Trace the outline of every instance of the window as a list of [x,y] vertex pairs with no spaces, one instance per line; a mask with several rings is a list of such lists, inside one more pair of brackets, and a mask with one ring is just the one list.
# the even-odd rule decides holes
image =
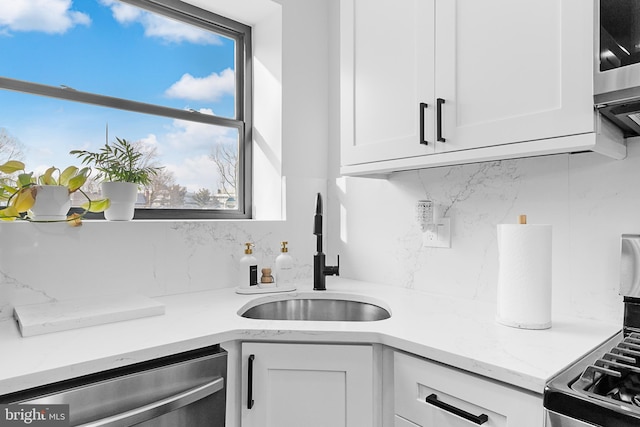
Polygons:
[[[51,166],[63,168],[71,164],[79,165],[80,160],[68,153],[75,149],[96,151],[105,143],[121,138],[140,146],[149,162],[163,168],[151,185],[140,190],[135,219],[249,218],[251,211],[251,80],[251,31],[250,27],[176,0],[45,0],[27,0],[0,3],[0,133],[0,161],[18,157],[37,173]],[[93,182],[85,190],[96,193],[97,184]]]

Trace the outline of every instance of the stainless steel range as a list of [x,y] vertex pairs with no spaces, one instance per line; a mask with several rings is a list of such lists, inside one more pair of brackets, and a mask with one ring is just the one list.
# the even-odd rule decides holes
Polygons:
[[547,427],[583,427],[590,426],[615,427],[640,427],[640,235],[625,235],[621,239],[621,264],[620,293],[624,298],[624,318],[622,331],[553,379],[548,383],[544,393],[544,401]]

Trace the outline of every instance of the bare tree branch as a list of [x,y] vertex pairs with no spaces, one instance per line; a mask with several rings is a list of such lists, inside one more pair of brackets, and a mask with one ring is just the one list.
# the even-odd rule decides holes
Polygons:
[[12,135],[8,132],[6,128],[0,128],[0,161],[3,163],[8,160],[24,160],[24,145],[20,142],[18,138]]
[[237,147],[229,147],[218,143],[210,157],[216,165],[221,179],[220,184],[224,193],[228,195],[236,195],[237,188],[238,168],[238,154]]

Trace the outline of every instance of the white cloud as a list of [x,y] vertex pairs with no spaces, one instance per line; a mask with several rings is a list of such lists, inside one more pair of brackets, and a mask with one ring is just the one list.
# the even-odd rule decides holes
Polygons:
[[215,102],[225,95],[233,95],[235,92],[235,72],[228,68],[219,73],[213,73],[206,77],[201,78],[195,77],[188,73],[184,74],[180,79],[165,91],[165,95],[169,97],[190,100]]
[[170,42],[179,43],[184,41],[196,44],[201,44],[220,45],[221,41],[219,37],[214,34],[193,26],[182,23],[157,15],[145,13],[142,18],[141,22],[145,29],[145,35],[149,37],[158,37]]
[[89,16],[81,12],[70,10],[72,4],[71,0],[4,0],[0,2],[0,34],[10,34],[11,31],[38,31],[48,33],[63,33],[77,25],[90,25],[91,21]]
[[100,3],[107,7],[111,8],[113,16],[119,23],[126,24],[132,23],[139,19],[143,12],[141,9],[132,6],[125,3],[122,3],[115,0],[100,0]]
[[210,44],[217,45],[221,44],[220,37],[212,33],[191,25],[186,24],[151,13],[124,3],[117,2],[116,0],[99,0],[104,5],[111,8],[114,19],[124,25],[136,23],[142,24],[146,37],[158,37],[165,41],[174,43],[187,42],[198,44]]
[[[202,123],[179,120],[174,120],[170,132],[166,135],[167,141],[173,149],[190,151],[205,150],[208,152],[212,152],[215,145],[222,144],[237,144],[237,134],[231,129]],[[213,114],[212,109],[201,109],[199,113],[206,114]]]
[[[173,172],[177,182],[181,185],[187,187],[188,191],[194,192],[203,187],[208,188],[212,191],[216,191],[220,180],[215,164],[210,156],[214,151],[215,147],[220,144],[233,146],[237,145],[237,135],[234,130],[205,124],[174,119],[171,130],[163,137],[161,142],[169,145],[169,149],[163,150],[163,163],[169,171]],[[171,153],[190,153],[185,157],[177,159],[169,153]],[[201,114],[214,114],[211,109],[200,109]]]
[[174,174],[175,180],[179,185],[186,187],[189,192],[195,192],[202,188],[207,188],[215,193],[219,182],[219,175],[211,159],[206,154],[193,157],[187,158],[178,164],[167,164],[166,168]]
[[[158,150],[160,149],[160,145],[156,135],[154,134],[148,134],[148,136],[140,139],[139,142],[142,146],[142,148],[146,151]],[[162,153],[157,153],[160,154]]]

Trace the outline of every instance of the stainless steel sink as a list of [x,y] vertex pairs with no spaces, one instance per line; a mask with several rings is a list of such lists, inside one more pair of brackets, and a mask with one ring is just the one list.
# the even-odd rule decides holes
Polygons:
[[306,293],[293,296],[269,297],[254,301],[241,309],[238,314],[245,318],[269,320],[294,320],[317,321],[376,321],[391,318],[390,310],[382,307],[383,304],[357,296],[341,295],[330,296],[316,293]]

